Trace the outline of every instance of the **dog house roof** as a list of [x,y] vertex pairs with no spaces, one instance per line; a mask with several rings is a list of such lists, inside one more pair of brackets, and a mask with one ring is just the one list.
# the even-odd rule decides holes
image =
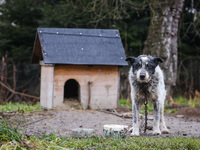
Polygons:
[[123,66],[128,65],[125,60],[126,58],[123,46],[121,40],[120,35],[118,30],[108,29],[80,29],[58,28],[38,28],[37,31],[34,46],[32,58],[32,63],[39,63],[40,60],[43,60],[45,64],[68,64],[91,65],[114,65]]

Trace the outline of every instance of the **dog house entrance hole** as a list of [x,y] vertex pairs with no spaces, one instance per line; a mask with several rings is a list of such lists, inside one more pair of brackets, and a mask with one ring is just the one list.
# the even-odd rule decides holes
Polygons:
[[75,80],[74,79],[71,79],[67,80],[64,86],[64,103],[66,108],[68,108],[81,109],[82,107],[81,108],[80,97],[80,87],[79,83]]
[[79,97],[80,91],[80,87],[79,83],[75,80],[74,79],[70,79],[68,80],[67,80],[64,86],[64,99],[73,100],[73,99],[76,100],[80,100],[80,95]]

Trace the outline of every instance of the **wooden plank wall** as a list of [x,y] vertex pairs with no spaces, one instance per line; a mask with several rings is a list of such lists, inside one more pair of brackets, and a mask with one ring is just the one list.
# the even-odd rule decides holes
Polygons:
[[52,109],[53,105],[52,107],[53,100],[53,96],[54,90],[53,92],[54,86],[54,67],[52,66],[43,66],[42,64],[41,69],[41,77],[40,94],[40,106],[43,108],[48,109]]
[[80,100],[82,105],[84,109],[88,108],[88,98],[89,100],[88,83],[89,81],[92,82],[91,87],[91,108],[94,109],[110,109],[117,108],[119,95],[118,97],[119,81],[118,70],[119,72],[118,66],[94,66],[72,65],[57,65],[55,66],[54,75],[54,94],[53,107],[55,108],[59,108],[64,107],[63,103],[64,93],[64,86],[66,81],[70,79],[74,79],[79,83],[80,87]]

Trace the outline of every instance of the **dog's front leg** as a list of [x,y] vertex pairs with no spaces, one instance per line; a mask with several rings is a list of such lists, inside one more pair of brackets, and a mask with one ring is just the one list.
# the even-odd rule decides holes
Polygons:
[[153,130],[153,134],[158,135],[162,134],[161,133],[159,126],[160,126],[160,102],[159,101],[155,101],[154,104],[154,123]]
[[133,120],[133,129],[131,135],[132,136],[139,136],[139,104],[135,102],[136,101],[132,99],[132,106]]

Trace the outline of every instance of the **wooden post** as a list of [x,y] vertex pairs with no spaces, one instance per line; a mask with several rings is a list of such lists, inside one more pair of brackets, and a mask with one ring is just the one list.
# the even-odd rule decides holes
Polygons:
[[88,82],[88,109],[91,109],[91,105],[90,107],[91,103],[91,86],[93,82],[89,81]]
[[46,64],[42,61],[40,62],[41,68],[41,80],[40,97],[40,106],[45,109],[52,109],[53,107],[54,91],[54,65],[52,64]]

